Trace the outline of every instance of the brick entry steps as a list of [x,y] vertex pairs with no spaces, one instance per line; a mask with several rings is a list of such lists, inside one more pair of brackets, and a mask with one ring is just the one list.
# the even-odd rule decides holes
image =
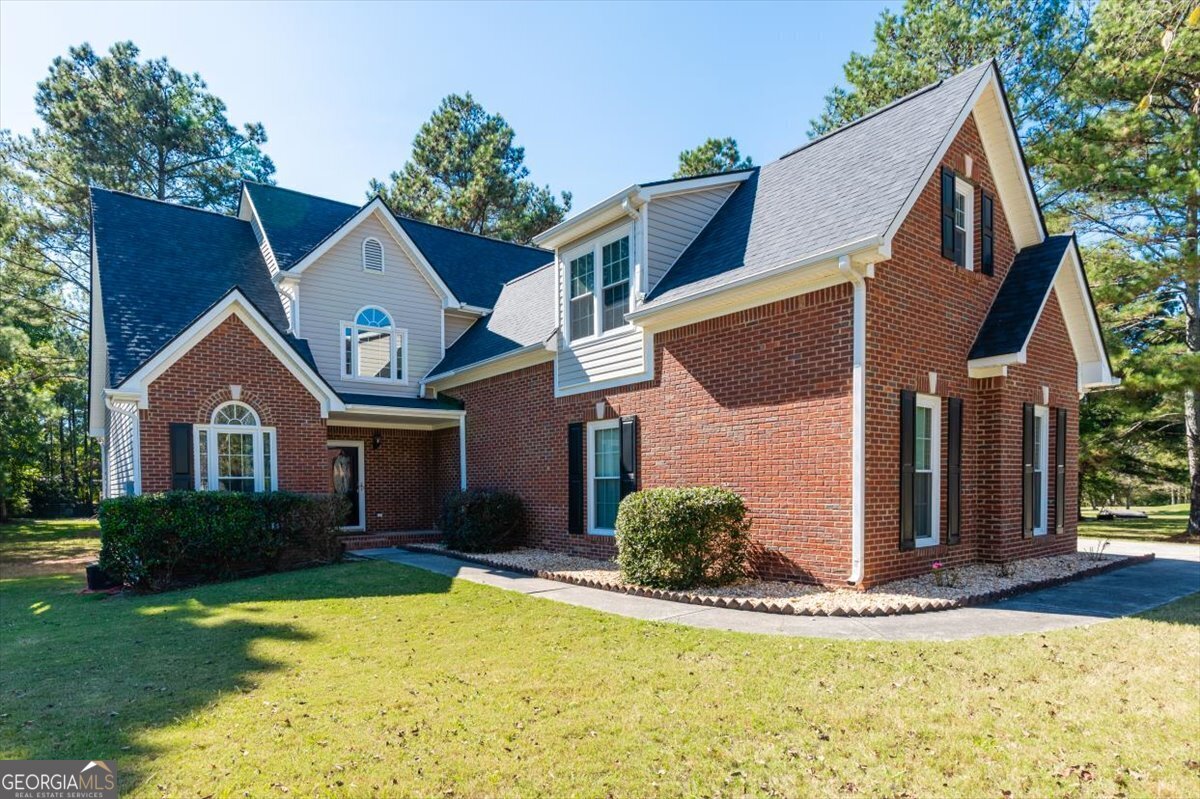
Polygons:
[[402,547],[413,544],[421,544],[438,543],[442,541],[442,533],[437,530],[419,530],[415,531],[407,531],[372,533],[356,533],[340,536],[346,551],[387,547]]

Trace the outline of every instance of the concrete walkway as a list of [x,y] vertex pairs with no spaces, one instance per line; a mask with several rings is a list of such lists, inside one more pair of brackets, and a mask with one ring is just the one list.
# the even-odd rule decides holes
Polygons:
[[[642,620],[671,622],[695,627],[745,632],[842,639],[907,640],[957,640],[984,636],[1028,633],[1082,626],[1144,611],[1200,590],[1200,545],[1113,542],[1107,551],[1124,554],[1156,553],[1154,561],[1008,599],[991,605],[911,615],[863,618],[791,616],[699,606],[582,587],[473,564],[445,556],[390,548],[358,550],[355,555],[406,565],[451,577]],[[1080,550],[1088,551],[1096,544],[1081,538]]]

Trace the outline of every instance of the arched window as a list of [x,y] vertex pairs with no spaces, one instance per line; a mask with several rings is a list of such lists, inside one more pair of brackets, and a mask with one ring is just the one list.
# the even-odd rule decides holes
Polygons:
[[257,414],[251,407],[241,402],[234,401],[223,403],[213,412],[210,425],[195,426],[196,446],[196,487],[201,490],[222,490],[248,492],[273,491],[277,486],[275,471],[275,430],[271,427],[263,427]]
[[367,306],[358,312],[353,323],[342,323],[343,351],[343,376],[350,379],[397,382],[403,383],[407,380],[406,357],[406,345],[407,331],[395,327],[389,313],[375,306]]
[[368,237],[363,240],[362,247],[363,270],[368,271],[379,272],[381,273],[385,271],[384,255],[384,250],[380,241],[373,237]]

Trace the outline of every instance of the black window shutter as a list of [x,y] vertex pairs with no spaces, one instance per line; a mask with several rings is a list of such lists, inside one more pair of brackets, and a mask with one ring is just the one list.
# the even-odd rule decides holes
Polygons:
[[1034,452],[1034,406],[1030,403],[1023,403],[1022,454],[1022,537],[1028,537],[1032,535],[1035,526],[1034,489],[1034,472],[1033,468]]
[[185,423],[172,423],[169,428],[170,458],[172,473],[172,490],[193,490],[195,486],[194,482],[192,445],[193,441],[193,425]]
[[952,169],[942,165],[941,172],[941,251],[943,257],[954,260],[956,259],[954,214],[955,186],[955,174]]
[[912,390],[902,390],[900,396],[900,549],[911,549],[915,547],[914,519],[915,432],[916,394]]
[[638,420],[636,416],[625,416],[620,418],[620,495],[621,499],[637,490],[638,480]]
[[980,219],[981,241],[981,270],[983,274],[991,276],[994,271],[994,257],[993,202],[992,197],[985,193],[981,193],[981,210]]
[[963,402],[961,398],[951,397],[948,401],[948,428],[947,493],[947,513],[948,543],[955,544],[960,543],[961,529],[961,471],[962,449],[962,416]]
[[584,530],[584,424],[571,422],[568,426],[568,473],[569,483],[568,520],[568,533],[577,535],[582,534]]
[[1055,511],[1055,520],[1054,533],[1060,533],[1064,532],[1065,513],[1066,444],[1067,420],[1067,409],[1059,408],[1056,415],[1055,448],[1055,485],[1054,489]]

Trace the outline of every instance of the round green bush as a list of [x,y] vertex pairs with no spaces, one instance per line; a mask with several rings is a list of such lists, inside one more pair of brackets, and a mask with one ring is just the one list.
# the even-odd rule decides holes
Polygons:
[[512,549],[523,540],[525,532],[525,514],[521,499],[514,494],[497,490],[472,489],[453,493],[445,501],[439,526],[445,537],[445,544],[449,549],[470,553],[500,552]]
[[702,585],[720,585],[735,581],[745,575],[749,528],[743,499],[731,490],[715,487],[688,487],[684,488],[656,488],[632,493],[624,498],[619,507],[616,524],[617,559],[624,579],[635,584],[664,589],[688,589]]

